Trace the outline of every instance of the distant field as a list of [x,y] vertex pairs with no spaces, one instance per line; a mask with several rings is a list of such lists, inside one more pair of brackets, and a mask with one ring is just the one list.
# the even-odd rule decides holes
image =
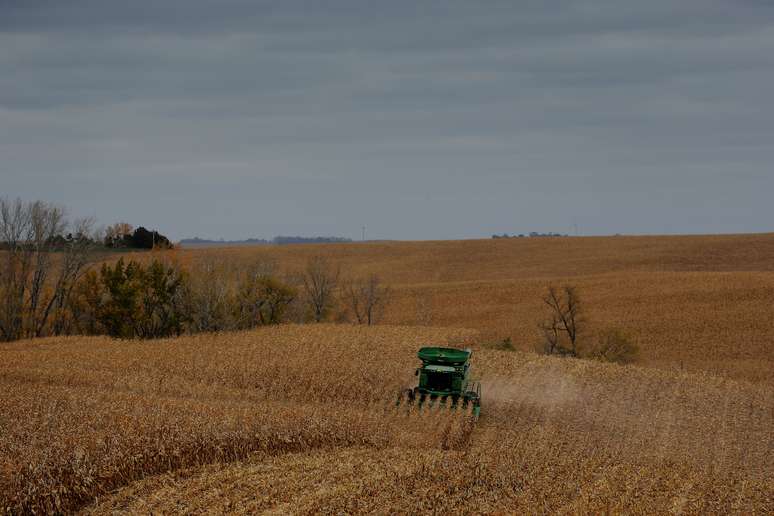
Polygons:
[[341,265],[344,276],[360,276],[375,272],[393,287],[394,296],[383,321],[389,324],[451,326],[479,330],[479,342],[493,342],[510,336],[518,349],[531,350],[537,338],[536,324],[544,313],[540,297],[548,284],[577,284],[587,309],[589,338],[604,328],[617,327],[631,336],[641,347],[640,365],[690,371],[706,371],[736,379],[774,384],[774,234],[746,235],[634,237],[523,238],[487,240],[242,247],[177,251],[182,262],[206,256],[240,261],[273,260],[286,272],[301,271],[310,256],[322,255]]
[[416,348],[425,342],[464,344],[476,339],[475,331],[433,328],[290,325],[234,334],[196,336],[148,342],[124,342],[101,338],[61,338],[19,342],[0,347],[0,508],[14,512],[83,510],[93,514],[272,511],[276,513],[417,512],[710,513],[770,514],[774,509],[774,392],[771,387],[709,376],[482,349],[474,353],[474,366],[484,385],[483,415],[474,426],[463,413],[395,409],[395,390],[411,382]]

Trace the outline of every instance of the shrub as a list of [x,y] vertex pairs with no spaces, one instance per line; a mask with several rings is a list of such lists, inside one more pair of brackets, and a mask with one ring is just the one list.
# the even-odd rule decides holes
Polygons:
[[588,353],[587,357],[606,362],[630,363],[636,360],[639,351],[638,346],[627,337],[619,329],[611,329],[602,333],[595,344]]
[[506,351],[514,351],[517,349],[514,345],[511,337],[486,339],[478,341],[478,343],[481,347],[495,350]]
[[242,273],[238,280],[236,296],[232,310],[234,314],[237,328],[246,329],[261,325],[278,324],[284,321],[291,305],[297,297],[297,290],[291,286],[279,280],[275,275],[276,265],[272,262],[258,262],[247,267]]
[[92,272],[86,274],[79,283],[75,300],[72,307],[78,326],[87,333],[104,333],[117,338],[149,338],[164,337],[181,334],[186,317],[182,298],[185,275],[175,267],[155,260],[147,266],[133,260],[126,264],[122,257],[114,265],[104,264],[98,275]]
[[497,344],[497,348],[502,350],[509,351],[514,351],[515,349],[511,337],[507,337]]
[[97,307],[101,306],[103,299],[103,288],[101,283],[99,274],[93,270],[89,270],[76,284],[69,300],[68,307],[74,332],[79,334],[94,335],[107,333],[101,323],[97,314]]
[[141,292],[141,316],[138,322],[138,336],[142,338],[150,338],[163,337],[182,334],[183,324],[187,319],[183,305],[183,287],[185,279],[184,273],[174,266],[154,260],[146,269],[140,269]]

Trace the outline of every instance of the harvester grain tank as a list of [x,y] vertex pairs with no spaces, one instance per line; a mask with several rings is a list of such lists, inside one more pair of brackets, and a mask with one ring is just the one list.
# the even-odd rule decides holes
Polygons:
[[400,400],[422,405],[429,402],[431,404],[439,403],[455,407],[461,406],[464,408],[471,407],[473,415],[478,417],[480,410],[481,389],[479,383],[471,379],[471,369],[470,360],[473,352],[469,349],[459,349],[439,347],[424,347],[419,350],[417,355],[423,364],[414,372],[418,379],[418,385],[412,389],[407,389],[401,393]]

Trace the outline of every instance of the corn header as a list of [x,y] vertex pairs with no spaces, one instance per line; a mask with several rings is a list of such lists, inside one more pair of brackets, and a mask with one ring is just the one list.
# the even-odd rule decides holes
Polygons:
[[458,349],[438,347],[422,347],[417,354],[422,363],[421,367],[416,369],[415,374],[418,378],[418,385],[412,389],[406,389],[399,395],[398,404],[402,402],[422,405],[428,403],[432,405],[437,403],[454,407],[471,408],[473,415],[477,418],[480,412],[481,389],[480,383],[472,380],[470,376],[471,372],[470,359],[473,352],[469,349]]

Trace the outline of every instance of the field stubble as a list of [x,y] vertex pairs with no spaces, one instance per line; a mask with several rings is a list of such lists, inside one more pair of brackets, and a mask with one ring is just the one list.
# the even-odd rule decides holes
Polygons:
[[770,387],[708,375],[618,366],[478,348],[473,361],[484,386],[483,418],[472,428],[466,414],[441,411],[408,412],[393,406],[397,389],[412,382],[416,348],[428,342],[466,343],[478,338],[472,330],[396,327],[368,328],[320,325],[279,327],[241,333],[197,336],[150,342],[123,342],[102,338],[50,339],[6,345],[0,351],[0,507],[7,512],[84,510],[92,513],[155,511],[294,512],[393,511],[668,512],[714,512],[771,513],[774,509],[774,437],[774,393]]
[[182,250],[174,254],[183,264],[203,258],[245,264],[261,261],[276,263],[283,274],[302,272],[309,257],[322,256],[341,268],[344,277],[363,277],[376,272],[393,291],[382,322],[395,325],[426,325],[477,329],[484,341],[495,342],[510,337],[517,350],[532,351],[538,338],[537,322],[546,316],[541,298],[549,284],[576,284],[586,310],[586,342],[592,342],[600,332],[617,327],[638,344],[641,353],[636,364],[664,369],[701,372],[774,385],[774,318],[770,317],[774,301],[774,234],[736,235],[537,238],[425,242],[376,242],[357,244],[275,246]]

